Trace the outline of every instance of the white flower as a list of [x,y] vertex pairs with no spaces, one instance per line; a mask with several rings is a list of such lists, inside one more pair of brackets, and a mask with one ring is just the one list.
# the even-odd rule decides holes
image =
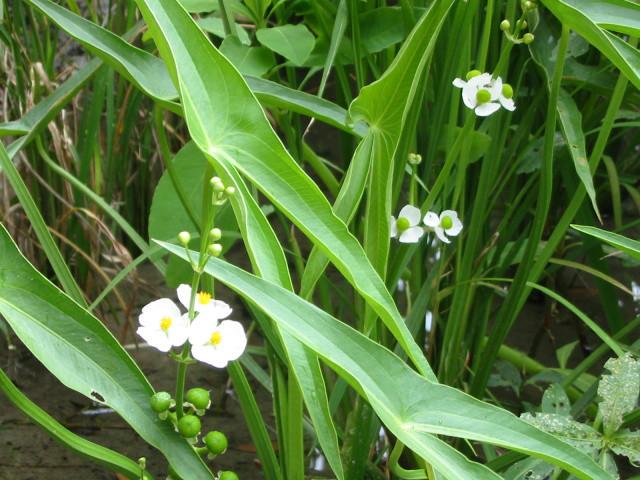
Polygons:
[[243,326],[238,321],[226,320],[219,323],[215,317],[205,313],[200,313],[192,322],[189,335],[189,341],[192,346],[191,353],[194,358],[217,368],[225,368],[228,362],[239,358],[246,348],[247,340]]
[[423,228],[419,226],[421,214],[419,209],[410,205],[406,205],[400,212],[398,218],[391,216],[391,229],[390,234],[391,238],[398,238],[401,243],[417,243],[424,233]]
[[163,352],[167,352],[173,347],[183,345],[187,339],[189,334],[189,321],[187,315],[181,315],[180,311],[174,302],[167,298],[163,298],[147,304],[143,309],[139,317],[140,326],[137,330],[137,334],[141,336],[148,344]]
[[462,89],[462,96],[464,104],[475,112],[480,117],[488,116],[500,109],[500,106],[511,111],[515,110],[515,104],[512,98],[513,94],[513,90],[509,84],[503,84],[501,77],[493,79],[490,73],[481,73],[477,71],[472,71],[467,75],[468,81],[457,78],[453,81],[453,85]]
[[462,222],[458,218],[457,212],[450,210],[445,210],[439,215],[431,211],[426,214],[424,218],[424,222],[427,227],[435,232],[438,238],[445,243],[451,243],[447,236],[457,236],[463,228]]
[[[196,294],[194,310],[199,313],[205,312],[213,316],[218,320],[225,318],[231,314],[232,310],[228,304],[222,301],[216,300],[213,299],[211,294],[207,292],[201,291]],[[189,309],[192,291],[192,288],[186,284],[181,284],[177,289],[177,295],[179,300],[185,308]]]

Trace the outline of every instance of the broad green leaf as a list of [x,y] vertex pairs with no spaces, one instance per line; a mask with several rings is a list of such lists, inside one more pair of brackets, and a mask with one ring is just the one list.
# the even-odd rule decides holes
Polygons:
[[640,89],[640,52],[619,38],[607,32],[598,26],[596,20],[589,17],[587,12],[582,10],[582,0],[571,2],[563,0],[542,0],[543,4],[564,24],[577,32],[605,55],[636,87]]
[[564,416],[570,416],[571,408],[571,403],[566,393],[561,385],[557,383],[553,383],[544,392],[541,405],[541,409],[542,413],[549,413]]
[[[381,420],[399,440],[429,462],[439,471],[450,478],[499,478],[496,474],[481,466],[460,457],[430,434],[460,437],[494,444],[542,458],[566,469],[580,478],[589,479],[606,479],[611,478],[588,457],[561,441],[533,427],[507,411],[476,399],[456,389],[432,382],[417,373],[392,352],[289,291],[254,276],[222,260],[210,258],[205,267],[205,271],[244,297],[263,311],[281,327],[317,353],[367,399]],[[159,242],[165,249],[186,259],[183,247]]]
[[640,464],[640,431],[631,432],[627,431],[614,436],[610,444],[610,449],[617,454],[626,456],[632,464],[636,465]]
[[634,240],[615,233],[600,229],[595,227],[589,226],[571,225],[574,229],[586,234],[590,235],[600,240],[605,242],[637,259],[640,259],[640,241]]
[[538,413],[534,415],[530,413],[525,413],[520,417],[524,420],[540,429],[545,431],[561,439],[592,458],[602,449],[604,444],[600,433],[588,425],[575,421],[571,417],[562,414],[548,413]]
[[[591,201],[594,210],[599,220],[601,217],[597,206],[595,189],[587,157],[585,136],[582,127],[582,115],[570,94],[561,89],[558,99],[557,110],[563,134],[577,173]],[[541,20],[536,31],[541,41],[533,42],[530,46],[530,50],[534,59],[542,69],[547,81],[547,89],[551,88],[552,73],[555,67],[555,50],[557,46],[557,40],[545,22]]]
[[[357,210],[365,188],[367,177],[375,175],[370,182],[378,193],[370,193],[370,198],[380,194],[378,201],[373,201],[369,215],[373,215],[373,211],[379,210],[379,218],[367,220],[370,244],[377,233],[380,237],[377,243],[368,247],[379,257],[374,264],[380,268],[386,258],[389,243],[390,189],[393,175],[391,163],[398,143],[407,111],[413,101],[417,87],[420,83],[422,71],[435,43],[438,32],[453,1],[437,1],[419,21],[391,66],[379,80],[363,88],[360,95],[349,108],[354,120],[364,120],[370,127],[367,135],[358,145],[334,205],[334,213],[348,225]],[[319,248],[315,248],[310,255],[302,280],[300,294],[307,299],[329,261]]]
[[640,393],[640,361],[634,358],[631,353],[627,353],[623,356],[618,358],[610,358],[603,367],[610,372],[602,376],[598,388],[598,395],[601,399],[599,405],[599,412],[602,417],[605,434],[611,435],[619,429],[623,422],[624,415],[634,410],[637,404]]
[[29,399],[14,385],[4,371],[0,368],[0,389],[15,406],[59,443],[74,452],[104,466],[110,470],[132,478],[151,479],[146,471],[143,478],[140,466],[132,460],[119,453],[87,440],[70,431]]
[[190,13],[208,13],[218,9],[218,0],[179,0],[180,4]]
[[143,374],[131,358],[99,320],[90,314],[36,271],[20,253],[4,228],[0,227],[0,313],[7,321],[17,336],[41,363],[65,385],[91,399],[105,404],[114,409],[148,443],[162,452],[178,474],[186,478],[209,479],[214,477],[194,449],[174,431],[169,422],[161,421],[148,405],[153,390]]
[[578,9],[592,21],[602,28],[609,30],[634,36],[640,36],[640,5],[632,1],[624,0],[564,0],[564,3]]
[[[197,22],[200,27],[207,32],[211,33],[217,37],[222,39],[226,39],[226,35],[223,22],[221,18],[214,16],[209,16],[207,17],[197,19]],[[250,45],[251,41],[247,32],[244,28],[237,28],[236,32],[240,41],[244,45]]]
[[376,53],[401,42],[405,36],[405,27],[403,21],[402,10],[398,7],[382,7],[364,12],[359,16],[360,30],[360,39],[365,51],[369,53]]
[[265,114],[242,77],[226,58],[217,51],[186,11],[172,0],[138,0],[138,4],[163,57],[175,68],[188,127],[194,141],[205,154],[213,159],[219,167],[234,167],[261,190],[270,201],[293,221],[315,244],[320,245],[345,277],[375,310],[421,372],[435,378],[422,352],[411,336],[389,292],[367,258],[361,246],[345,225],[333,212],[330,205],[318,187],[304,172],[289,154],[266,118]]
[[256,37],[262,45],[288,59],[295,65],[302,65],[312,52],[315,44],[315,38],[305,25],[301,24],[295,25],[285,25],[257,30]]
[[91,22],[48,0],[23,0],[42,12],[83,45],[87,50],[96,55],[101,56],[104,61],[123,74],[149,96],[164,102],[169,102],[177,97],[177,92],[168,75],[164,65],[148,53],[129,44],[120,37],[105,29],[98,26]]
[[241,42],[236,36],[228,36],[222,43],[220,47],[220,51],[226,58],[230,60],[240,73],[256,77],[262,76],[275,66],[275,59],[272,52],[268,49],[264,47],[250,47],[241,43]]

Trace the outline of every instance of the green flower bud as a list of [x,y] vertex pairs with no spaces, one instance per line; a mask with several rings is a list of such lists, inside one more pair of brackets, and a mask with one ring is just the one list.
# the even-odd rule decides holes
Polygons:
[[151,397],[150,402],[151,407],[153,411],[159,414],[165,412],[170,408],[172,401],[171,395],[167,392],[157,392]]
[[534,40],[534,35],[530,33],[526,33],[522,38],[524,44],[528,45],[532,43]]
[[484,89],[481,89],[477,91],[476,95],[476,99],[479,104],[483,104],[489,102],[491,99],[491,94],[488,90]]
[[235,187],[231,186],[227,187],[226,186],[225,192],[227,196],[233,196],[235,193]]
[[401,217],[397,219],[396,223],[396,227],[399,232],[403,232],[409,228],[410,227],[410,223],[408,219],[403,217]]
[[222,245],[218,243],[213,243],[215,244],[210,244],[207,249],[207,253],[212,256],[217,257],[221,254],[223,249]]
[[214,228],[210,230],[209,235],[209,239],[214,242],[219,240],[222,236],[222,231],[218,228]]
[[514,92],[512,87],[510,84],[504,83],[502,87],[502,94],[504,97],[509,99],[513,97]]
[[222,181],[219,177],[212,177],[210,181],[210,184],[215,192],[219,193],[221,192],[225,189],[224,185]]
[[214,455],[218,455],[224,453],[228,446],[228,442],[227,438],[224,433],[217,431],[212,431],[207,434],[203,439],[210,453]]
[[408,162],[412,165],[418,165],[422,162],[422,158],[420,154],[414,153],[409,153],[408,158]]
[[219,480],[239,480],[238,476],[235,472],[231,471],[224,471],[220,473]]
[[469,71],[466,76],[466,79],[467,81],[479,75],[481,75],[481,73],[483,73],[478,70],[474,69],[474,70]]
[[197,416],[193,415],[184,415],[178,422],[178,430],[181,435],[185,438],[193,438],[197,436],[200,432],[201,428],[201,421]]
[[211,402],[210,397],[209,391],[202,388],[193,388],[188,390],[185,397],[186,401],[192,404],[196,409],[200,410],[204,410],[209,407]]
[[446,230],[451,228],[453,226],[453,222],[451,218],[447,216],[446,216],[444,217],[443,217],[440,223],[442,227],[442,228]]
[[527,10],[531,10],[536,8],[536,4],[533,2],[528,0],[524,2],[524,8]]
[[508,31],[511,29],[511,25],[509,21],[510,20],[505,19],[500,23],[500,30],[503,31]]
[[178,234],[178,239],[181,244],[186,247],[189,243],[191,239],[191,237],[190,233],[186,231],[183,231]]

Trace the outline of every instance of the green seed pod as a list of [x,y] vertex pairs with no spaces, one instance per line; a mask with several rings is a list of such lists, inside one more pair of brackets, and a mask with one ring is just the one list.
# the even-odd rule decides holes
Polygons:
[[231,471],[224,471],[220,473],[219,480],[239,480],[238,476],[235,472]]
[[211,431],[205,436],[203,440],[206,445],[209,452],[214,455],[218,455],[224,453],[228,446],[228,442],[227,438],[224,433],[217,431]]
[[178,430],[181,435],[185,438],[193,438],[197,436],[200,432],[201,428],[201,424],[200,420],[197,416],[193,415],[184,415],[178,422]]
[[504,83],[502,87],[502,94],[504,97],[509,99],[513,97],[514,92],[512,87],[510,84]]
[[192,388],[187,392],[185,397],[186,401],[192,404],[196,409],[200,410],[204,410],[208,408],[211,402],[210,397],[209,391],[202,388]]
[[171,395],[167,392],[157,392],[151,397],[150,402],[151,407],[153,411],[160,414],[166,412],[170,408],[172,401]]

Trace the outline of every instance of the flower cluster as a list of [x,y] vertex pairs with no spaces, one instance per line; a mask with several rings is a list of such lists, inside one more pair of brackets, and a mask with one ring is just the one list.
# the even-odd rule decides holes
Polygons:
[[461,231],[463,226],[456,212],[452,210],[445,210],[440,214],[430,211],[422,219],[424,226],[420,225],[421,219],[421,211],[416,207],[411,205],[407,205],[401,209],[398,218],[391,216],[391,229],[390,234],[391,238],[397,238],[400,243],[417,243],[426,231],[433,231],[440,240],[445,243],[450,243],[449,237],[457,236]]
[[[240,357],[246,346],[247,340],[243,326],[237,321],[226,319],[233,310],[224,302],[214,299],[208,292],[198,292],[195,296],[194,310],[197,314],[191,321],[187,313],[183,314],[175,303],[167,298],[156,300],[146,305],[139,316],[140,327],[136,331],[148,344],[163,352],[167,352],[173,347],[182,346],[188,340],[191,345],[191,353],[194,358],[218,368],[225,368],[227,363]],[[178,287],[177,294],[180,303],[188,309],[191,301],[192,291],[190,286],[183,284]]]
[[502,107],[512,112],[516,108],[513,98],[513,88],[508,84],[503,82],[500,77],[493,78],[490,73],[482,73],[477,70],[471,70],[466,77],[467,81],[457,78],[453,81],[453,85],[462,89],[462,98],[466,107],[473,110],[477,116],[485,117],[494,113]]

